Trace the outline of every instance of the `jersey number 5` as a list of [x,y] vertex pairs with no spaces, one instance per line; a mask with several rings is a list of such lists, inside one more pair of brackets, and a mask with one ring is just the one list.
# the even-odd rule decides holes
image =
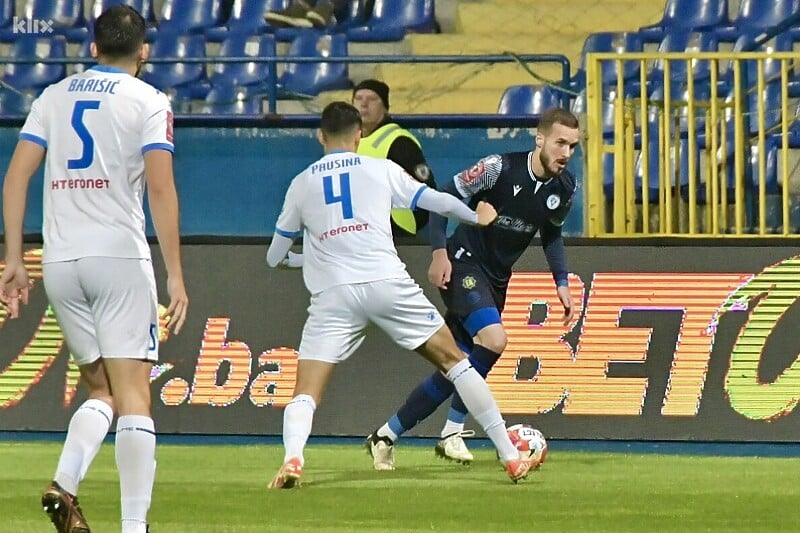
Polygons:
[[88,168],[92,164],[94,156],[94,139],[84,123],[83,115],[86,110],[94,110],[99,109],[100,104],[100,100],[80,100],[75,102],[71,119],[71,124],[78,137],[82,143],[82,153],[79,159],[69,159],[67,162],[67,168],[71,170],[78,170]]
[[353,219],[353,211],[351,198],[350,181],[350,174],[346,172],[338,175],[339,185],[339,196],[335,195],[333,188],[333,176],[323,176],[323,183],[324,195],[326,205],[337,203],[341,203],[343,219]]

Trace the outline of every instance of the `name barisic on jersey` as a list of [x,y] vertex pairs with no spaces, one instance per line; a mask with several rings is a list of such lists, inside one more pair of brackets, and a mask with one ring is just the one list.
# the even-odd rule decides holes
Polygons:
[[84,79],[76,78],[71,80],[67,90],[69,92],[87,92],[102,93],[115,94],[115,90],[120,81],[118,80],[111,80],[107,78],[95,79]]
[[327,171],[359,165],[361,164],[360,158],[356,156],[357,157],[342,159],[336,159],[328,161],[321,161],[316,163],[311,166],[311,172],[314,173]]

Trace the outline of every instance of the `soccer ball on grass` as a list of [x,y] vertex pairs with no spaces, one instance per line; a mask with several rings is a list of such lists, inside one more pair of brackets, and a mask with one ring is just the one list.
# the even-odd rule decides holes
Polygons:
[[516,424],[508,428],[508,434],[512,442],[521,453],[521,456],[533,462],[534,468],[539,468],[545,460],[548,449],[548,445],[544,436],[540,431],[527,424]]

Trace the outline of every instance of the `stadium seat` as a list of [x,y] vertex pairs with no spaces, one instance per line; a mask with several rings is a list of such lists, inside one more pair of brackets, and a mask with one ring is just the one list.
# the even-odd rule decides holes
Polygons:
[[10,30],[14,20],[15,8],[15,0],[0,0],[0,30]]
[[[570,81],[571,89],[578,93],[585,89],[586,78],[585,63],[587,53],[596,52],[642,52],[642,43],[637,34],[628,32],[602,32],[589,35],[585,41],[581,54],[581,61],[579,69],[576,74]],[[602,67],[602,83],[604,87],[615,84],[617,79],[617,64],[613,61],[604,61]],[[639,74],[639,62],[629,61],[624,63],[622,77],[627,80],[637,79]]]
[[289,6],[290,0],[235,0],[229,17],[225,26],[208,28],[205,32],[207,40],[211,42],[222,42],[230,36],[236,34],[256,35],[267,32],[270,27],[264,18],[265,12],[282,10]]
[[117,5],[125,4],[129,5],[138,11],[149,24],[155,24],[155,17],[153,7],[153,0],[93,0],[86,16],[85,26],[71,28],[66,31],[66,36],[70,42],[82,42],[92,37],[91,33],[95,20],[99,17],[101,13],[110,7]]
[[25,116],[30,110],[31,105],[36,96],[36,92],[32,91],[28,91],[20,92],[7,87],[0,87],[0,116],[9,117]]
[[[220,63],[214,66],[214,70],[210,77],[210,81],[213,86],[229,85],[234,86],[245,86],[260,85],[266,88],[273,85],[269,80],[270,63]],[[276,44],[273,36],[265,34],[248,36],[247,34],[236,33],[228,36],[222,44],[219,51],[219,57],[242,57],[246,56],[259,57],[276,57]]]
[[158,33],[169,32],[182,34],[202,32],[218,25],[220,14],[220,0],[164,0],[159,21]]
[[[708,52],[717,50],[718,44],[715,35],[711,33],[676,31],[666,35],[659,45],[658,52],[668,53],[673,52]],[[678,61],[672,60],[670,64],[670,89],[673,94],[684,91],[687,87],[688,80],[687,61]],[[710,62],[705,60],[692,62],[692,75],[696,91],[701,91],[707,87],[710,80]],[[648,75],[648,94],[664,86],[664,60],[655,60]],[[638,83],[634,93],[638,93]]]
[[206,97],[201,111],[202,113],[217,114],[255,114],[259,115],[263,114],[262,101],[265,95],[258,93],[251,94],[247,89],[228,85],[212,88]]
[[640,28],[638,33],[644,42],[657,42],[662,40],[668,35],[675,32],[681,32],[705,30],[728,24],[728,0],[667,0],[663,16],[660,22],[653,25]]
[[349,3],[347,14],[342,20],[338,20],[334,30],[337,32],[344,32],[348,29],[353,27],[366,25],[367,20],[367,16],[366,12],[367,4],[370,0],[351,0]]
[[[348,77],[348,71],[346,63],[321,63],[288,63],[279,80],[279,86],[283,92],[289,95],[297,95],[314,96],[323,91],[348,88],[352,85]],[[347,42],[345,34],[325,34],[311,30],[306,30],[293,41],[287,56],[292,57],[343,57],[348,55]]]
[[497,111],[499,114],[518,115],[538,115],[542,113],[546,110],[553,107],[560,107],[561,103],[561,96],[559,91],[546,85],[520,85],[508,87],[503,94]]
[[81,43],[75,57],[77,59],[83,59],[83,61],[74,63],[71,69],[75,72],[82,72],[96,63],[96,62],[91,56],[90,45],[93,40],[91,37],[87,36]]
[[737,39],[744,33],[751,33],[755,34],[773,27],[783,22],[790,16],[800,11],[800,0],[741,0],[737,16],[730,25],[717,28],[716,32],[719,39],[725,41],[733,41]]
[[367,21],[365,25],[348,29],[347,33],[348,39],[354,42],[382,42],[399,41],[403,39],[406,32],[423,33],[434,33],[438,31],[438,26],[435,19],[434,0],[375,0],[371,17]]
[[[191,85],[206,80],[205,65],[201,63],[158,63],[148,62],[143,66],[142,79],[165,92],[169,89],[187,89]],[[180,35],[167,32],[159,35],[152,47],[150,57],[154,59],[161,58],[205,57],[205,43],[203,35]]]
[[83,1],[44,0],[26,0],[20,16],[32,21],[52,21],[52,28],[56,34],[60,34],[68,29],[82,26],[85,24],[84,15]]
[[[18,90],[41,89],[62,79],[66,74],[66,64],[22,63],[8,63],[2,78],[5,83]],[[43,37],[36,34],[20,34],[11,45],[10,56],[16,58],[64,58],[66,54],[66,39],[62,36]]]

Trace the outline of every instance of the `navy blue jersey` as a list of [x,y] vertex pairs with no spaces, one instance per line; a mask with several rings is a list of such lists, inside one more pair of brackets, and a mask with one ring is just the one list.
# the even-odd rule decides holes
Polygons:
[[514,264],[524,252],[536,234],[540,233],[550,267],[557,281],[566,281],[566,271],[561,234],[561,227],[571,205],[576,187],[575,179],[567,170],[556,177],[542,181],[533,175],[529,159],[533,152],[517,152],[489,156],[480,160],[476,165],[456,176],[453,183],[461,197],[469,199],[469,205],[474,208],[482,199],[493,205],[499,214],[493,225],[486,227],[459,225],[448,241],[447,248],[451,257],[478,263],[493,282],[499,285],[507,284]]

